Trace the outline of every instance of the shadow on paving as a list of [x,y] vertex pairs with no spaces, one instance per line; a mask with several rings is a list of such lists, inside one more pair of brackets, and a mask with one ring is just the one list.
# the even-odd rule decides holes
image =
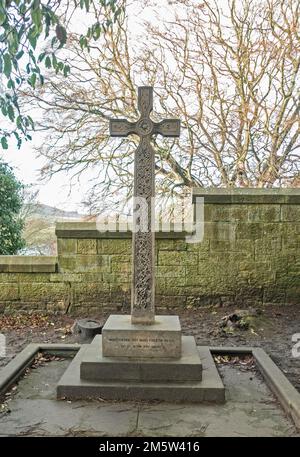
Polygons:
[[0,435],[39,436],[159,436],[181,437],[188,436],[298,436],[295,428],[261,378],[255,371],[242,371],[236,366],[218,366],[226,387],[227,400],[225,405],[195,404],[175,404],[152,402],[138,402],[86,401],[80,400],[76,401],[56,400],[56,384],[70,362],[69,358],[49,362],[30,371],[7,396],[0,415]]

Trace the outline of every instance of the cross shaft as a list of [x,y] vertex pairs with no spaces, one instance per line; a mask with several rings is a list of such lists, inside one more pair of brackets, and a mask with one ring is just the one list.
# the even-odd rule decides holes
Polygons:
[[132,266],[133,270],[132,281],[131,318],[133,324],[153,324],[155,319],[155,303],[154,299],[155,291],[155,239],[154,222],[152,218],[154,214],[155,179],[155,153],[151,145],[151,135],[160,134],[166,137],[180,137],[180,119],[166,119],[157,123],[152,121],[150,114],[153,108],[153,87],[149,86],[138,87],[138,108],[141,116],[137,122],[130,122],[125,119],[110,119],[110,136],[115,137],[126,137],[131,134],[137,134],[141,139],[135,152],[134,171],[133,234],[132,233],[133,253]]

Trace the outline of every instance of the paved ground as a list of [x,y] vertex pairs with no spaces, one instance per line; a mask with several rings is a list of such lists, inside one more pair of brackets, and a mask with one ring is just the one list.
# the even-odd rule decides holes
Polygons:
[[55,400],[55,387],[58,380],[70,362],[70,359],[53,359],[43,364],[38,363],[35,369],[30,369],[27,374],[2,402],[2,413],[0,412],[0,436],[15,435],[29,435],[100,436],[168,436],[172,437],[193,436],[298,436],[293,424],[286,416],[255,369],[243,369],[238,365],[218,365],[226,387],[227,401],[225,405],[198,405],[155,403],[149,403],[94,401],[78,401],[68,402],[64,400],[59,401]]

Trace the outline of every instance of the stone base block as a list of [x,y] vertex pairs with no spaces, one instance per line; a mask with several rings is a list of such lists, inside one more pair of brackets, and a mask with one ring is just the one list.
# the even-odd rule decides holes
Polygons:
[[225,390],[208,347],[204,347],[198,348],[203,367],[202,381],[197,381],[179,382],[174,380],[166,382],[116,381],[95,381],[85,380],[80,378],[80,366],[85,356],[88,345],[84,344],[60,380],[57,387],[57,397],[60,399],[95,399],[99,398],[107,400],[157,400],[171,402],[210,402],[223,403],[225,400]]
[[110,315],[102,330],[102,352],[104,357],[130,357],[134,358],[138,357],[147,358],[181,358],[181,326],[178,316],[156,316],[154,323],[150,325],[132,324],[130,315]]
[[95,337],[92,343],[87,347],[81,363],[80,370],[81,379],[96,381],[135,381],[148,382],[163,381],[161,382],[174,381],[178,382],[185,381],[201,381],[202,377],[202,366],[198,350],[197,349],[194,337],[182,337],[182,354],[180,359],[169,358],[132,358],[122,357],[118,358],[114,357],[104,357],[101,348],[102,346],[101,335]]

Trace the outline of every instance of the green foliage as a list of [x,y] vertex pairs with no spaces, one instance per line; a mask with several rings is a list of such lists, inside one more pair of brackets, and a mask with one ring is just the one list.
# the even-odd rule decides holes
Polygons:
[[[2,115],[15,125],[11,131],[0,127],[1,144],[3,149],[8,149],[8,138],[14,136],[19,148],[24,140],[31,140],[29,132],[34,129],[34,123],[30,116],[22,113],[18,99],[21,86],[28,85],[34,89],[38,85],[44,85],[43,70],[53,68],[57,74],[62,73],[66,78],[71,70],[69,63],[58,60],[57,52],[67,44],[68,33],[63,23],[62,16],[58,13],[61,0],[54,0],[50,2],[46,0],[0,0],[0,72],[3,76],[2,82],[6,83],[6,89],[0,95],[0,108]],[[63,18],[67,17],[68,13],[72,15],[73,11],[79,8],[88,13],[93,6],[93,10],[99,12],[101,8],[106,11],[110,11],[112,19],[106,20],[102,23],[97,22],[88,28],[87,34],[80,37],[80,47],[89,49],[89,39],[97,40],[102,32],[107,30],[122,12],[122,0],[69,0]],[[37,45],[49,37],[51,45],[50,51],[39,53],[37,49]],[[28,75],[24,76],[24,67]]]
[[23,200],[22,196],[23,186],[15,177],[11,168],[6,164],[0,162],[0,255],[11,255],[15,254],[24,247],[24,241],[22,238],[23,222],[20,216],[20,211],[22,207]]

